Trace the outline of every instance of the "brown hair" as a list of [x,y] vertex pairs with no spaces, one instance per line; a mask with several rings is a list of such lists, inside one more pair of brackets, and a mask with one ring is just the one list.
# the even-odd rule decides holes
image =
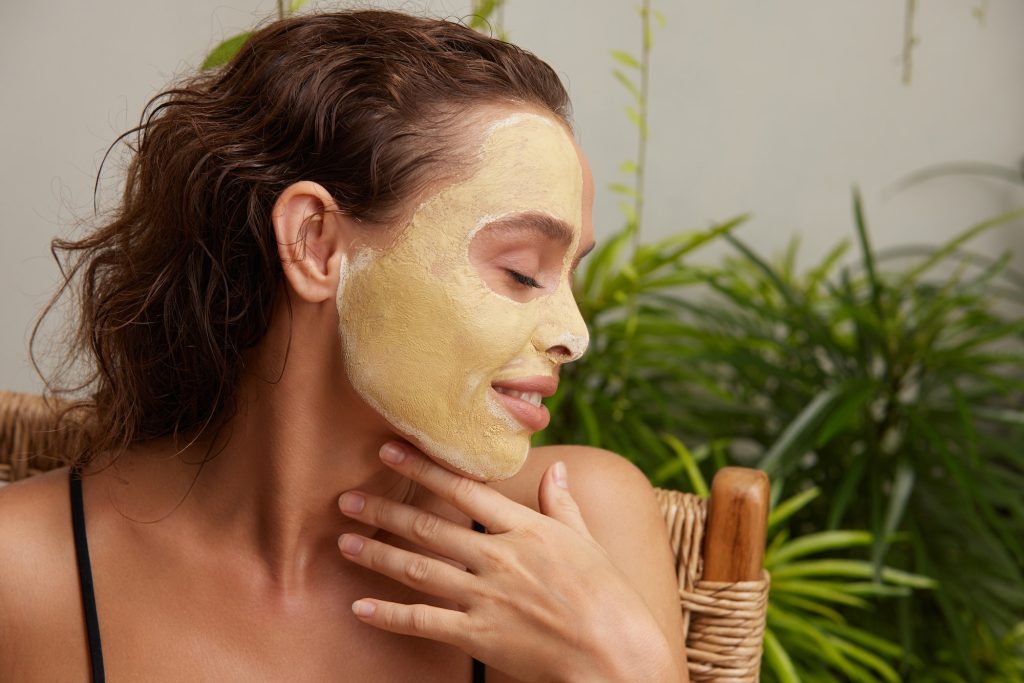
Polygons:
[[77,319],[54,377],[65,378],[83,357],[87,371],[70,387],[47,381],[48,394],[78,398],[71,406],[88,416],[86,446],[71,459],[81,465],[103,450],[115,452],[135,442],[166,435],[196,435],[221,426],[235,413],[235,392],[244,367],[243,353],[258,343],[268,328],[282,271],[269,215],[281,190],[301,179],[321,183],[346,213],[370,222],[387,223],[432,180],[455,162],[450,142],[459,131],[459,118],[471,107],[508,101],[546,110],[568,124],[568,96],[553,70],[532,54],[458,24],[381,11],[354,11],[291,17],[256,31],[231,61],[216,71],[189,75],[148,102],[138,125],[120,136],[130,151],[122,200],[97,229],[78,241],[55,239],[50,248],[64,275],[63,285],[41,314],[32,333],[32,360],[40,324],[67,290],[77,295]]

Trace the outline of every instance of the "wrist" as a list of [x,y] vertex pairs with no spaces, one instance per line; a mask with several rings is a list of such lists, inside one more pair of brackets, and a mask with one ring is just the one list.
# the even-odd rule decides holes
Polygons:
[[586,665],[567,673],[565,680],[574,682],[633,683],[640,681],[655,683],[679,683],[686,680],[678,668],[670,646],[660,629],[655,628],[642,634],[630,629],[620,630],[615,638],[603,641],[596,639],[592,640],[590,650],[585,656]]

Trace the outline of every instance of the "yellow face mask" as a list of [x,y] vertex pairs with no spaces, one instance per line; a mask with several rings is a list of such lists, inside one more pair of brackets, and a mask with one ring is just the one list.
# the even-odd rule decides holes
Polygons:
[[[449,185],[423,202],[387,251],[363,246],[344,264],[338,290],[339,330],[346,370],[352,385],[362,398],[398,430],[434,458],[477,479],[503,479],[517,473],[528,455],[530,434],[547,424],[547,409],[539,405],[541,393],[551,393],[558,364],[577,359],[586,349],[589,335],[571,293],[569,271],[582,235],[583,183],[581,162],[571,138],[561,125],[544,116],[522,113],[489,124],[475,164],[475,171],[468,179]],[[475,239],[492,229],[536,230],[549,238],[555,231],[550,225],[561,226],[565,251],[544,286],[534,281],[525,297],[512,296],[485,280],[470,254]]]

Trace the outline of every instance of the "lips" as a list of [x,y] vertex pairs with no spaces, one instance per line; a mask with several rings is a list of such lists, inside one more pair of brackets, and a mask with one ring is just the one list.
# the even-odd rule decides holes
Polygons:
[[515,419],[527,429],[534,432],[544,430],[550,422],[550,412],[541,402],[541,398],[553,395],[557,389],[558,379],[550,376],[502,379],[491,384],[500,405]]

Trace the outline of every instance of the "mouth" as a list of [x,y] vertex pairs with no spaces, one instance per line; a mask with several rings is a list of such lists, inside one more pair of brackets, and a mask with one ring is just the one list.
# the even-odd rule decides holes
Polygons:
[[500,405],[518,422],[529,431],[535,432],[540,431],[547,427],[550,421],[550,413],[542,403],[543,398],[553,395],[557,389],[558,379],[549,375],[539,377],[520,378],[501,380],[491,384]]
[[531,403],[532,405],[537,406],[542,405],[542,395],[538,392],[528,392],[511,390],[504,387],[495,386],[494,389],[497,393]]

